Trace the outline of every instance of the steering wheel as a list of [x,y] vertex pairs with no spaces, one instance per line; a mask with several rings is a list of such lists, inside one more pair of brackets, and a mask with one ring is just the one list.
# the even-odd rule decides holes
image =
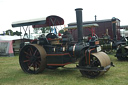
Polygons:
[[58,36],[57,35],[53,33],[50,33],[46,35],[46,38],[49,39],[49,38],[52,39],[58,38]]

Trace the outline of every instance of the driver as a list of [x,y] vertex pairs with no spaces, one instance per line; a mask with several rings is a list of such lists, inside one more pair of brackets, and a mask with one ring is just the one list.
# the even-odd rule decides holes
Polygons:
[[69,29],[64,29],[64,32],[62,38],[69,38],[69,41],[74,41],[74,40],[71,34],[68,30]]

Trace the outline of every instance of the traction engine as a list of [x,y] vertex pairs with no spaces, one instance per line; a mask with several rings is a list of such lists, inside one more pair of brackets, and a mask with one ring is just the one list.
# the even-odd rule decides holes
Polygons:
[[[112,64],[112,63],[109,57],[106,53],[102,52],[101,51],[98,39],[94,37],[91,38],[89,42],[85,42],[83,39],[83,35],[82,19],[82,9],[80,8],[74,10],[76,10],[77,29],[78,31],[78,41],[76,42],[74,42],[72,37],[70,33],[67,31],[65,31],[61,39],[60,37],[59,39],[57,35],[53,33],[49,33],[48,35],[40,35],[38,39],[30,44],[26,45],[25,46],[21,48],[19,55],[19,62],[21,67],[23,71],[27,73],[34,74],[41,73],[46,68],[55,69],[59,67],[63,67],[68,64],[76,62],[78,62],[78,64],[76,64],[76,68],[78,68],[83,76],[85,76],[89,78],[94,78],[98,76],[102,75],[109,70]],[[55,16],[49,16],[44,20],[40,20],[18,23],[13,23],[12,26],[15,27],[22,26],[31,25],[34,27],[42,26],[46,26],[59,25],[64,23],[64,22],[61,17]],[[50,24],[53,23],[54,21],[54,24]]]

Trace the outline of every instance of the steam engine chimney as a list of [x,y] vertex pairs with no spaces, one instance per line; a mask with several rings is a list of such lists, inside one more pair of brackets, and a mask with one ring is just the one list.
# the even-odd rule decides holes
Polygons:
[[117,41],[115,40],[117,40],[116,27],[116,18],[114,16],[112,19],[112,24],[113,36],[113,40]]
[[97,16],[95,14],[95,22],[97,20]]
[[78,42],[81,42],[83,39],[83,31],[82,24],[83,26],[82,17],[82,10],[84,9],[80,8],[76,8],[78,9],[75,9],[76,13],[77,26],[78,32]]

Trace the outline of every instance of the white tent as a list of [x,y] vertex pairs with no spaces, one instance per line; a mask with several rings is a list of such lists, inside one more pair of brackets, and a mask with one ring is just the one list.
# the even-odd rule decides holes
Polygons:
[[0,56],[10,56],[8,57],[14,56],[13,45],[13,40],[21,39],[20,38],[20,36],[10,36],[6,35],[4,36],[0,36]]
[[4,36],[0,36],[0,41],[7,40],[13,40],[20,39],[20,36],[10,36],[6,35]]
[[0,41],[0,56],[10,56],[8,57],[14,56],[13,47],[12,40],[8,40],[10,41]]

